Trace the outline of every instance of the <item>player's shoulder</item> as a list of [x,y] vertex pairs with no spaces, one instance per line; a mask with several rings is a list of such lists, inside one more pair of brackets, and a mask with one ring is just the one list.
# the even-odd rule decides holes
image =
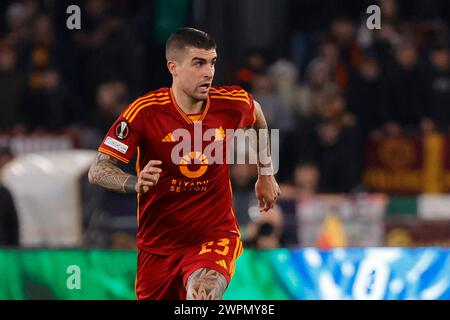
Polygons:
[[139,102],[148,102],[161,101],[165,100],[170,99],[170,89],[166,87],[164,87],[146,93],[136,98],[132,103]]
[[237,94],[249,94],[243,88],[237,85],[227,85],[223,86],[212,86],[211,89],[211,93],[214,94],[230,95]]
[[170,93],[170,88],[164,87],[159,89],[148,92],[132,101],[125,110],[122,115],[125,120],[132,122],[141,114],[151,112],[159,107],[163,106],[171,102]]
[[241,87],[237,85],[230,85],[226,86],[215,86],[211,87],[210,92],[210,100],[215,101],[225,104],[230,105],[247,105],[247,106],[252,104],[252,96],[245,90]]

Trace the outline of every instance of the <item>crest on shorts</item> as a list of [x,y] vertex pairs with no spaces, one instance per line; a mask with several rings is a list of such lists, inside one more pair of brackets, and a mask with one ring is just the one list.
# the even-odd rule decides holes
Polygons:
[[125,121],[120,121],[115,127],[115,131],[114,129],[115,134],[118,139],[123,140],[127,138],[130,132],[128,123]]

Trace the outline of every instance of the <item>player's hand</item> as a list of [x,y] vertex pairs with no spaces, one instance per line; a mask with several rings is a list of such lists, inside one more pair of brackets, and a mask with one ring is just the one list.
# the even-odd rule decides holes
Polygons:
[[273,175],[260,175],[257,181],[255,186],[256,196],[258,200],[259,206],[259,210],[266,212],[272,208],[281,192],[280,188]]
[[135,187],[136,192],[140,193],[145,194],[149,189],[157,184],[162,170],[156,166],[163,164],[160,160],[150,160],[140,173],[138,177],[138,180]]

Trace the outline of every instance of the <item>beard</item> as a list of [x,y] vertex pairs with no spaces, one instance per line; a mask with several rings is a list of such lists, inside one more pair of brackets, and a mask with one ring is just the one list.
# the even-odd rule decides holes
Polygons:
[[203,101],[207,100],[208,95],[209,93],[209,89],[207,92],[203,93],[199,93],[196,88],[196,90],[191,91],[187,91],[187,89],[185,92],[192,100],[197,101]]

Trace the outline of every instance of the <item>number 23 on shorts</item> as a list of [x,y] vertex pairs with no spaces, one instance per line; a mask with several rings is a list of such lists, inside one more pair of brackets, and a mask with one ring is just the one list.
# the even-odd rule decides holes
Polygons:
[[216,241],[212,241],[202,244],[201,251],[200,249],[199,255],[200,255],[211,252],[214,248],[214,252],[220,255],[226,256],[228,254],[230,241],[228,238],[223,238]]

